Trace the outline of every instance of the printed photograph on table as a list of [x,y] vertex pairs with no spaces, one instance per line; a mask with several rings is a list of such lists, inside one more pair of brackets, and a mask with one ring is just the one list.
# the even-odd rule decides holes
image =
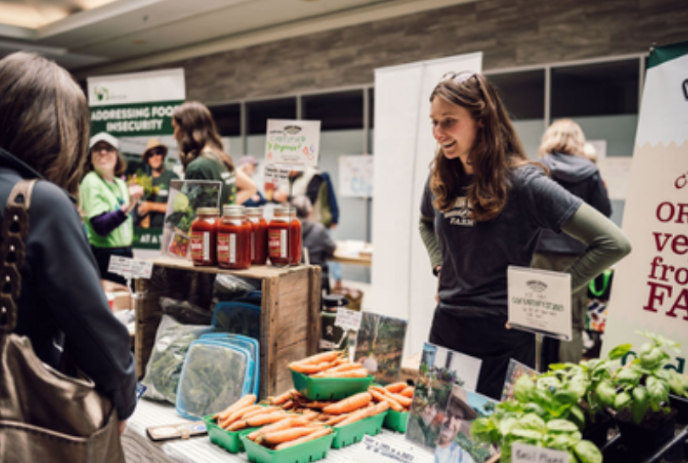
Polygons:
[[512,400],[514,397],[514,386],[516,382],[522,375],[527,374],[533,378],[537,375],[537,371],[529,367],[524,364],[513,359],[510,360],[506,376],[501,399],[503,401]]
[[422,354],[418,376],[415,382],[415,391],[405,438],[416,444],[431,450],[435,449],[445,418],[447,407],[455,384],[467,390],[475,390],[482,363],[479,359],[425,342]]
[[470,429],[473,421],[478,418],[488,417],[493,413],[498,402],[476,393],[468,391],[462,387],[455,384],[450,395],[435,450],[435,463],[483,463],[498,452],[497,447],[475,442],[471,439]]
[[385,385],[398,381],[401,366],[403,350],[408,323],[406,320],[381,315],[367,312],[363,312],[361,323],[356,339],[355,361],[360,363],[375,377],[374,382]]
[[163,237],[162,243],[165,254],[171,257],[190,260],[191,256],[190,249],[190,232],[191,226],[196,216],[196,210],[203,207],[219,207],[220,199],[221,181],[172,180],[170,184],[169,200],[167,204],[167,211],[165,215]]

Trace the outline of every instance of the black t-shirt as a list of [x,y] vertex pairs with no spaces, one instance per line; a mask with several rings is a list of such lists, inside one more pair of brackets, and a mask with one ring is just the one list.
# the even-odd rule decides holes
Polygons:
[[442,257],[442,270],[440,274],[439,293],[441,308],[482,307],[503,308],[506,312],[507,302],[507,270],[509,265],[529,267],[538,237],[542,229],[550,229],[558,232],[580,206],[582,201],[548,178],[540,167],[533,165],[527,165],[513,169],[507,205],[497,217],[485,222],[475,222],[470,217],[471,206],[465,193],[472,180],[472,176],[465,176],[453,207],[445,212],[437,211],[432,203],[434,198],[427,182],[421,204],[421,215],[427,218],[432,218]]
[[[169,196],[169,187],[171,180],[175,180],[179,179],[179,176],[171,170],[166,169],[157,177],[153,177],[152,182],[153,186],[158,188],[157,194],[153,194],[145,199],[157,203],[167,203]],[[149,226],[152,228],[162,228],[164,224],[164,213],[156,212],[150,212],[151,221]]]

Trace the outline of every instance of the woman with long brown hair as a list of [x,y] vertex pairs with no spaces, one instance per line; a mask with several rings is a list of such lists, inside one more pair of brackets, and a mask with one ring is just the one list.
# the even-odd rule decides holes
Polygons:
[[[61,366],[64,345],[72,362],[94,381],[96,388],[111,398],[123,432],[126,419],[134,412],[136,379],[128,330],[111,314],[76,204],[80,181],[88,158],[89,112],[85,95],[67,71],[52,62],[33,54],[19,52],[0,59],[0,212],[3,217],[11,190],[22,180],[37,179],[30,201],[28,233],[24,239],[24,265],[20,267],[21,293],[16,299],[18,312],[15,333],[28,338],[34,353],[42,362],[56,369]],[[31,396],[33,407],[24,411],[28,424],[41,425],[32,421],[47,417],[58,426],[61,417],[45,415],[57,397]],[[0,419],[10,424],[14,417],[5,415],[11,404],[0,406]],[[123,456],[112,454],[110,461],[123,461]],[[60,376],[56,381],[77,381]],[[11,461],[11,442],[7,442]],[[88,425],[85,412],[83,425]],[[71,400],[82,400],[75,395]]]
[[252,180],[243,171],[236,169],[230,155],[225,152],[212,115],[207,107],[198,101],[189,101],[176,108],[172,117],[175,138],[180,148],[180,157],[184,167],[185,179],[190,180],[212,180],[222,182],[221,199],[221,206],[233,204],[243,204],[256,194],[257,190]]
[[430,335],[432,343],[482,359],[482,364],[477,391],[499,399],[510,357],[533,367],[535,351],[533,334],[507,328],[507,270],[510,265],[529,267],[540,230],[545,229],[565,232],[584,242],[589,249],[566,270],[572,275],[572,289],[580,288],[600,272],[630,252],[630,245],[624,234],[608,219],[548,178],[542,166],[528,161],[502,102],[488,80],[479,73],[466,72],[451,75],[437,85],[430,96],[432,129],[438,146],[421,204],[420,232],[430,256],[433,272],[439,276],[437,302]]

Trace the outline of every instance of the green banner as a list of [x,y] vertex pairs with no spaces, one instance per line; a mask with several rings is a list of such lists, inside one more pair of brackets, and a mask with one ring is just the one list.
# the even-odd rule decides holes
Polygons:
[[651,49],[649,57],[647,61],[647,69],[649,69],[664,63],[688,54],[688,41],[680,42],[669,45],[658,47],[654,47]]
[[102,132],[107,132],[116,137],[149,136],[173,135],[172,118],[172,112],[184,101],[160,101],[157,102],[91,107],[91,133],[96,134]]
[[134,247],[138,249],[145,249],[158,250],[161,248],[163,228],[150,228],[134,227],[134,240],[133,238]]

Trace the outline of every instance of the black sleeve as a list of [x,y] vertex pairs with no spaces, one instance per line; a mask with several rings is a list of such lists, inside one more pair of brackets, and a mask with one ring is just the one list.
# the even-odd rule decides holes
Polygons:
[[101,284],[96,263],[85,235],[82,223],[75,207],[64,192],[55,185],[42,181],[35,186],[30,212],[30,229],[26,244],[31,272],[42,300],[49,307],[60,330],[65,333],[65,339],[70,349],[70,355],[78,367],[95,382],[96,387],[111,398],[120,419],[126,419],[133,413],[136,405],[136,379],[134,358],[130,350],[130,338],[127,328],[112,315]]
[[612,213],[611,203],[609,199],[607,190],[598,172],[591,179],[589,202],[589,204],[605,216],[610,217]]
[[306,196],[310,199],[312,206],[316,203],[319,195],[320,189],[323,179],[320,174],[315,174],[307,186]]

